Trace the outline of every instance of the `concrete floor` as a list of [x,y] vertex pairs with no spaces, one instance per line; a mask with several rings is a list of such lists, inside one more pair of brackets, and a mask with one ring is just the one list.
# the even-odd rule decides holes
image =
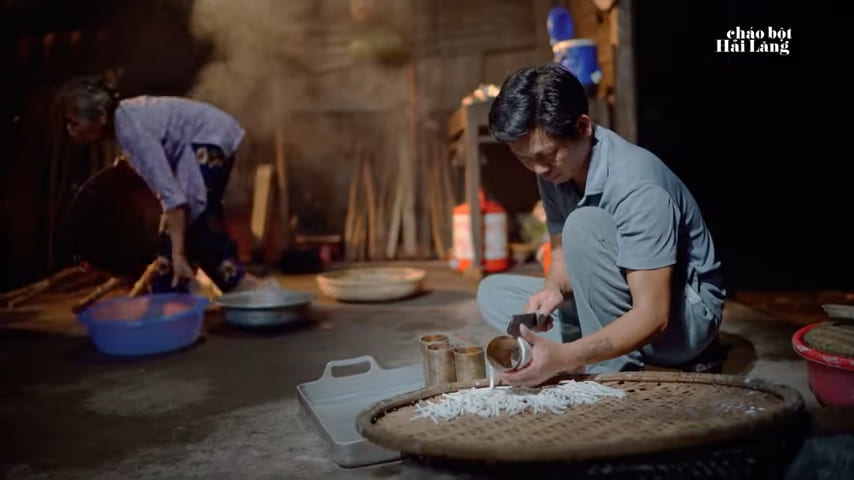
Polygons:
[[[0,464],[5,478],[71,478],[100,479],[123,478],[428,478],[459,477],[407,461],[357,469],[342,469],[335,464],[297,402],[296,385],[319,378],[327,361],[372,354],[385,369],[421,363],[417,340],[421,334],[439,331],[450,335],[454,341],[484,344],[497,333],[481,322],[474,298],[476,283],[451,272],[443,263],[416,264],[428,270],[427,293],[412,299],[379,305],[344,305],[322,297],[312,306],[312,321],[303,326],[277,331],[245,332],[226,325],[218,312],[208,316],[203,340],[187,350],[150,358],[120,359],[103,356],[88,342],[85,330],[68,311],[76,297],[45,294],[37,308],[0,316],[0,360],[4,367],[0,408],[1,439]],[[726,304],[723,339],[729,351],[725,373],[745,374],[789,385],[801,392],[811,414],[811,436],[798,457],[780,460],[793,462],[791,478],[822,478],[817,473],[830,473],[829,478],[854,478],[854,462],[851,458],[854,421],[852,410],[820,408],[808,387],[805,364],[791,350],[790,337],[797,327],[735,302]],[[318,292],[313,276],[280,277],[285,287]]]

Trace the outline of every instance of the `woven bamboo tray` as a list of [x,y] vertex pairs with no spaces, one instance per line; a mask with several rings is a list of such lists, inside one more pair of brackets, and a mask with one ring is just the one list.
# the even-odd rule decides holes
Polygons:
[[464,388],[488,386],[484,381],[451,384],[424,389],[398,396],[376,404],[363,411],[356,419],[357,428],[364,437],[379,445],[411,455],[451,460],[503,462],[575,462],[613,459],[625,456],[659,454],[676,450],[738,440],[773,429],[803,410],[803,400],[796,391],[787,387],[735,376],[668,372],[629,372],[572,377],[579,380],[588,379],[625,390],[625,398],[605,398],[591,405],[570,407],[563,413],[524,413],[512,416],[486,417],[467,415],[437,424],[426,418],[412,419],[416,414],[413,406],[417,401]]

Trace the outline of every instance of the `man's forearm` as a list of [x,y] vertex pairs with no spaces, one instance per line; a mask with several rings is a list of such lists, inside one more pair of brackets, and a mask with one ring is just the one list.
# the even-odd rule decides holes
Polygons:
[[666,318],[659,318],[635,309],[633,309],[593,334],[563,345],[563,363],[572,366],[576,366],[580,363],[585,365],[597,363],[618,357],[639,349],[645,345],[666,326]]

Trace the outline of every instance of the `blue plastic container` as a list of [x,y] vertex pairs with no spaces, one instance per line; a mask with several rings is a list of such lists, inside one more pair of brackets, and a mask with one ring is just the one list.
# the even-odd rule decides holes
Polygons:
[[547,29],[550,39],[550,44],[554,45],[560,42],[573,38],[575,31],[575,26],[571,14],[568,9],[562,6],[554,6],[549,10],[547,21]]
[[92,341],[101,352],[111,355],[130,356],[147,355],[173,351],[191,345],[199,338],[204,320],[204,311],[209,302],[205,297],[183,293],[165,293],[132,298],[126,297],[119,297],[97,303],[80,313],[78,319],[87,326]]
[[601,70],[598,64],[596,45],[592,39],[583,38],[567,40],[558,43],[553,46],[554,57],[554,61],[561,65],[577,77],[583,86],[588,87],[598,85],[602,75]]

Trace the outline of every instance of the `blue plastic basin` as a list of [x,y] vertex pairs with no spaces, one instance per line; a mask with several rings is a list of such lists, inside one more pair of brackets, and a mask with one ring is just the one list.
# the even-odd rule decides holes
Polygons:
[[209,302],[205,297],[183,293],[168,293],[143,296],[133,298],[119,297],[97,303],[78,314],[79,320],[87,326],[90,337],[97,348],[105,354],[128,356],[147,355],[172,351],[191,345],[199,338],[204,320],[204,311]]

